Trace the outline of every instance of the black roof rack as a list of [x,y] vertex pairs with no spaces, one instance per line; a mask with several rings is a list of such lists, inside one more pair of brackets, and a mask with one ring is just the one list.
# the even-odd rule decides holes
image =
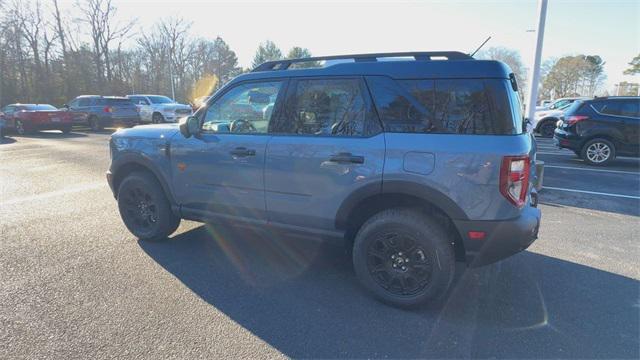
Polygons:
[[375,62],[379,58],[406,57],[412,57],[417,61],[442,60],[471,60],[474,58],[469,55],[461,52],[453,51],[436,51],[432,52],[405,52],[383,53],[358,54],[315,57],[291,59],[286,59],[270,61],[261,64],[252,70],[254,72],[261,71],[284,70],[288,69],[293,63],[320,61],[332,60],[351,59],[357,62]]

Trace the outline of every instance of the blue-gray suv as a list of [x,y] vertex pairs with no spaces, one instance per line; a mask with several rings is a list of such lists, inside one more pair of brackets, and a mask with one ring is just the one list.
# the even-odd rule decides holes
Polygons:
[[531,179],[535,154],[530,136],[524,130],[515,77],[506,65],[497,61],[480,61],[460,52],[416,52],[410,53],[371,54],[274,61],[260,65],[249,73],[238,76],[214,94],[196,113],[177,124],[148,125],[117,131],[110,140],[111,164],[107,177],[126,227],[140,239],[154,241],[168,238],[183,219],[212,223],[238,223],[342,238],[352,251],[354,269],[361,283],[378,299],[399,306],[412,306],[445,295],[453,279],[456,259],[475,266],[491,263],[523,250],[536,240],[541,217]]

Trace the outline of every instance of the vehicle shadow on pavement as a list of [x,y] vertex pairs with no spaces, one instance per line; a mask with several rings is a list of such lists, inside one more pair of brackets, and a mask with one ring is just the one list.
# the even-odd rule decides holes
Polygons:
[[17,140],[15,138],[11,137],[2,137],[4,138],[0,138],[0,145],[9,144],[15,143]]
[[271,346],[288,356],[298,358],[457,358],[461,357],[534,358],[639,358],[639,281],[604,271],[530,252],[524,252],[497,264],[460,272],[447,299],[438,304],[412,310],[401,310],[384,305],[372,299],[358,283],[347,255],[340,244],[286,236],[276,233],[260,234],[248,229],[206,225],[177,235],[165,243],[138,242],[144,251],[197,295]]
[[43,131],[39,132],[31,133],[23,135],[16,135],[14,136],[26,138],[50,139],[63,139],[76,138],[85,137],[88,135],[81,133],[75,132],[71,132],[67,134],[61,132],[55,131]]

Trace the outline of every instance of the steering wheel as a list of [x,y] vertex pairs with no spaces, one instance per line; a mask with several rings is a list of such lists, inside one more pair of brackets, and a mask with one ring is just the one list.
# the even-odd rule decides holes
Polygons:
[[256,132],[256,130],[252,123],[244,119],[238,119],[231,122],[230,125],[229,131],[233,133],[237,133]]

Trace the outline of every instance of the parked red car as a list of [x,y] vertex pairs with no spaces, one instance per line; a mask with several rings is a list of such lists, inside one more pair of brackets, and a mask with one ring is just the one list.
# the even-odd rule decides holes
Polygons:
[[70,132],[72,128],[72,116],[66,111],[60,110],[49,104],[12,104],[6,106],[0,110],[0,118],[5,120],[5,129],[12,129],[21,135],[28,134],[36,131],[45,130],[59,130],[66,134]]

